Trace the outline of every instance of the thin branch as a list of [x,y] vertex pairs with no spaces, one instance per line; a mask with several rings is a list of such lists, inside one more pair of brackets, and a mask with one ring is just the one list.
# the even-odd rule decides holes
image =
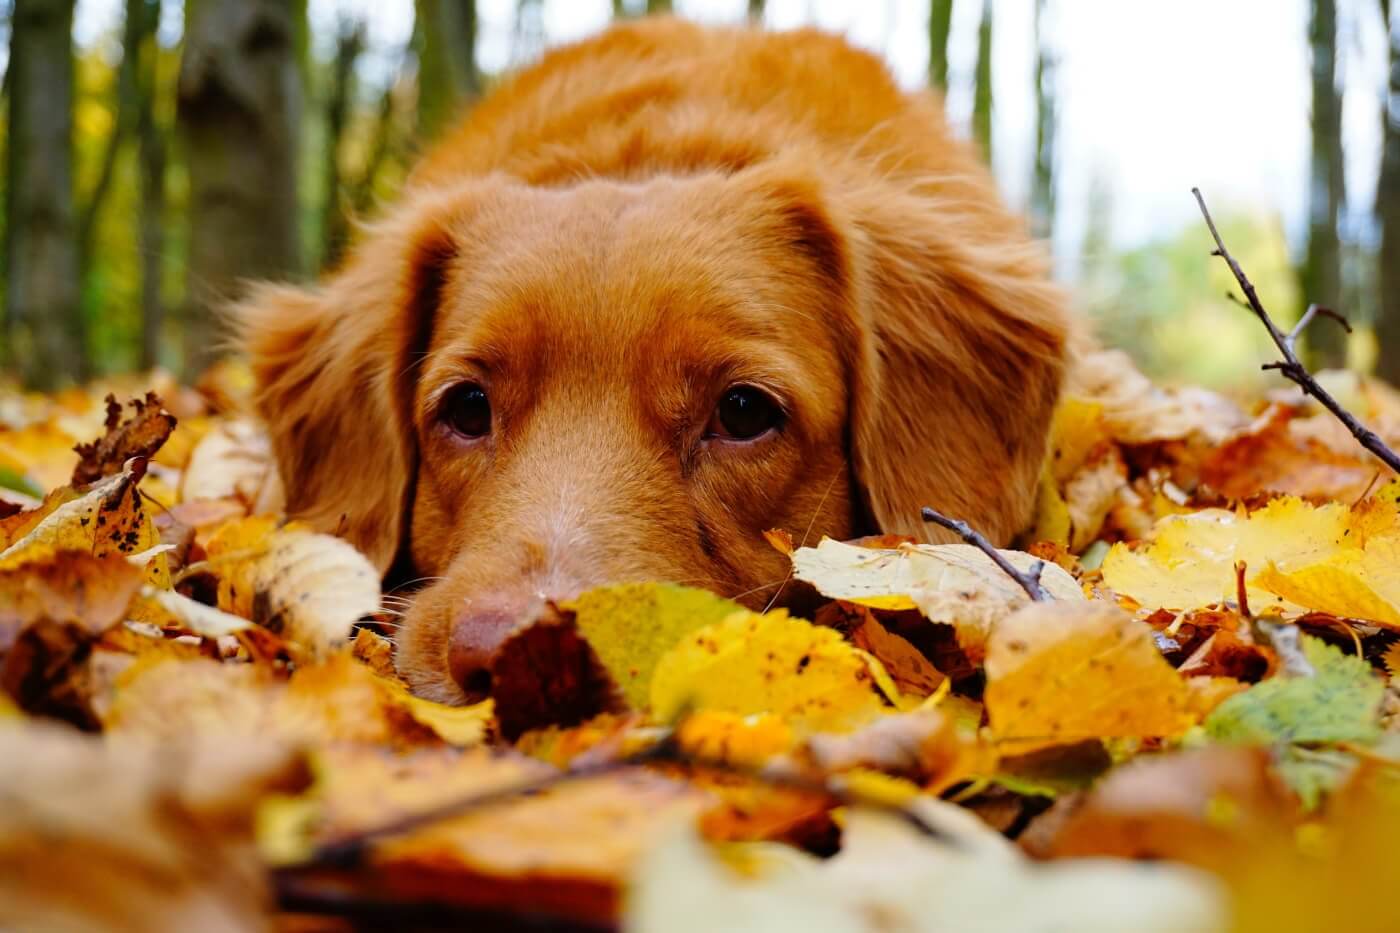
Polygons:
[[1005,556],[984,537],[963,521],[952,519],[928,507],[924,507],[921,512],[923,520],[937,525],[955,533],[966,543],[979,549],[1020,586],[1033,601],[1052,601],[1053,597],[1045,590],[1040,581],[1044,568],[1044,561],[1038,560],[1025,572],[1019,570],[1007,560]]
[[691,767],[752,779],[771,786],[825,795],[840,804],[865,806],[893,814],[924,835],[955,847],[959,841],[941,828],[925,821],[916,811],[860,789],[841,775],[803,775],[765,767],[753,768],[706,756],[691,755],[679,745],[679,725],[668,730],[656,743],[631,754],[613,758],[591,760],[571,768],[493,790],[467,795],[417,813],[353,834],[318,847],[307,861],[285,867],[285,873],[325,868],[346,869],[359,865],[370,848],[377,842],[446,820],[529,796],[571,781],[614,773],[645,765],[663,763]]
[[1362,424],[1316,381],[1296,355],[1294,343],[1305,327],[1318,316],[1328,317],[1350,328],[1342,317],[1332,310],[1312,306],[1291,332],[1286,334],[1279,329],[1262,304],[1253,285],[1225,245],[1199,189],[1193,188],[1193,192],[1216,246],[1213,253],[1224,260],[1243,291],[1249,307],[1264,325],[1283,358],[1278,362],[1265,364],[1264,369],[1274,369],[1299,386],[1305,394],[1311,396],[1343,423],[1361,446],[1381,460],[1395,473],[1400,474],[1400,457],[1375,433]]

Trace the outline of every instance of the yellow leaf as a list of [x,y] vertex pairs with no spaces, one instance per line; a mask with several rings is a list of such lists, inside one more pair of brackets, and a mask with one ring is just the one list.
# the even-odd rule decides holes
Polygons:
[[1216,509],[1166,518],[1156,523],[1150,543],[1135,550],[1119,543],[1111,549],[1102,566],[1105,584],[1146,607],[1188,610],[1236,598],[1235,563],[1247,565],[1247,592],[1251,610],[1297,613],[1308,609],[1400,628],[1400,510],[1396,503],[1400,482],[1396,480],[1353,509],[1337,503],[1317,507],[1294,497],[1281,497],[1249,515]]
[[1096,738],[1176,736],[1192,725],[1191,697],[1182,677],[1164,660],[1152,640],[1149,627],[1108,603],[1037,603],[998,623],[987,645],[985,700],[989,721],[1005,753],[1022,753],[1036,748]]
[[658,661],[650,689],[653,715],[665,722],[692,708],[747,715],[768,713],[781,717],[796,731],[838,731],[856,727],[889,709],[877,682],[888,677],[875,660],[847,644],[835,630],[820,628],[780,611],[762,616],[742,610],[721,623],[706,627],[688,636]]
[[[161,542],[145,507],[138,486],[142,473],[135,470],[127,470],[95,483],[81,495],[54,508],[25,534],[0,553],[0,567],[13,567],[55,551],[76,550],[99,556],[118,554],[129,557],[150,550]],[[168,563],[163,553],[156,553],[145,564],[148,580],[159,586],[169,587]]]
[[1041,475],[1038,486],[1033,529],[1030,536],[1031,540],[1037,542],[1051,542],[1069,548],[1071,532],[1071,521],[1068,507],[1058,488],[1055,480],[1047,468]]

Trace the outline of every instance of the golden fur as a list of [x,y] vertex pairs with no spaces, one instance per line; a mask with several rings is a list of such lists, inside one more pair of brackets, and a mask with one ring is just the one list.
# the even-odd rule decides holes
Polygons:
[[[401,199],[367,230],[341,269],[313,290],[264,286],[240,308],[242,331],[293,515],[350,539],[386,572],[396,558],[429,584],[417,594],[398,638],[398,667],[420,694],[458,703],[487,684],[481,675],[498,640],[533,603],[606,582],[658,578],[705,586],[757,607],[786,595],[787,562],[760,535],[774,526],[805,540],[881,531],[939,540],[918,518],[923,504],[963,518],[1003,542],[1027,520],[1072,325],[1061,293],[1049,280],[1044,256],[998,199],[992,179],[969,145],[952,137],[933,95],[901,93],[878,60],[827,34],[708,28],[666,19],[632,22],[554,53],[493,91],[421,161]],[[788,413],[781,431],[751,443],[720,443],[702,433],[719,396],[733,383],[763,387]],[[439,422],[445,392],[463,381],[483,385],[491,401],[491,435],[469,444]]]

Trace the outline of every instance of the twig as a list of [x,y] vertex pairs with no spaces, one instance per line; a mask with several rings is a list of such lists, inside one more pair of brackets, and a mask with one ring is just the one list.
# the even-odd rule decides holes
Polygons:
[[1295,352],[1295,343],[1301,333],[1318,316],[1327,317],[1342,324],[1350,333],[1350,327],[1342,316],[1332,310],[1312,305],[1291,332],[1286,334],[1279,329],[1263,306],[1252,283],[1226,247],[1199,189],[1191,188],[1216,246],[1213,254],[1223,259],[1243,291],[1249,307],[1264,325],[1283,358],[1277,362],[1266,364],[1262,368],[1276,370],[1300,387],[1305,394],[1312,397],[1344,424],[1361,446],[1381,460],[1393,471],[1400,475],[1400,457],[1374,432],[1363,425],[1320,385],[1301,363]]
[[897,816],[924,835],[955,847],[959,842],[942,829],[925,821],[914,811],[863,791],[840,774],[811,776],[759,768],[749,768],[720,759],[693,755],[682,749],[678,740],[679,723],[652,745],[628,755],[594,761],[517,784],[457,798],[431,808],[317,847],[308,860],[284,867],[289,872],[323,868],[347,869],[358,865],[374,843],[465,814],[535,794],[567,782],[618,772],[642,765],[664,763],[699,768],[752,779],[772,786],[824,795],[843,805],[859,805],[881,810]]
[[1044,560],[1038,560],[1025,572],[1019,570],[1006,559],[1004,555],[983,536],[963,521],[952,519],[928,507],[924,507],[921,512],[923,520],[937,525],[955,533],[966,543],[979,549],[1019,585],[1033,601],[1049,601],[1053,599],[1040,583],[1044,565]]

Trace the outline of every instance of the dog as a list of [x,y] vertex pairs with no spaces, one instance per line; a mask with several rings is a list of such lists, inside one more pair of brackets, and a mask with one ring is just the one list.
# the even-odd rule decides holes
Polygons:
[[920,506],[934,506],[1004,543],[1027,522],[1072,336],[1073,318],[1023,220],[1005,208],[973,147],[952,135],[931,92],[903,93],[877,58],[823,32],[704,27],[676,19],[642,19],[553,52],[497,87],[423,156],[398,200],[364,230],[342,265],[315,288],[262,285],[236,310],[291,516],[347,538],[392,578],[421,582],[397,634],[396,665],[417,694],[450,704],[474,701],[489,691],[491,657],[505,636],[544,599],[563,599],[604,583],[657,579],[708,588],[757,609],[787,600],[788,559],[764,540],[765,529],[787,529],[799,542],[883,532],[944,541],[920,520]]

